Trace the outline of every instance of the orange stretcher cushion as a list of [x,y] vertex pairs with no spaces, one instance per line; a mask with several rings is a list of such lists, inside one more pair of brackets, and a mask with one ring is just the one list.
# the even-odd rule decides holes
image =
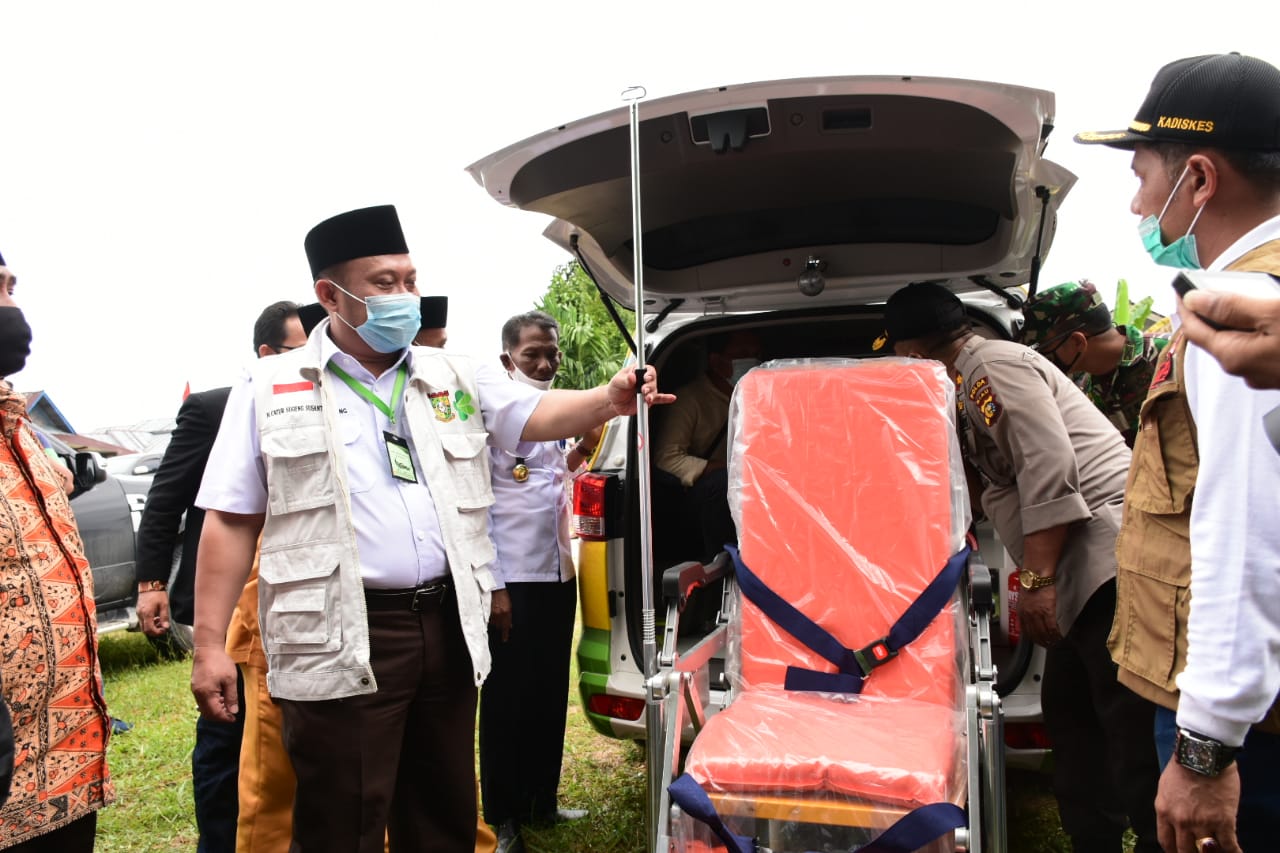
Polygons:
[[728,708],[713,716],[693,744],[684,767],[710,793],[828,792],[862,800],[911,808],[932,802],[956,801],[962,788],[959,770],[962,712],[930,703],[863,699],[843,703],[820,695],[758,690],[741,695]]
[[[861,648],[882,636],[933,579],[953,552],[953,418],[946,376],[935,362],[882,359],[850,363],[789,366],[754,370],[740,382],[735,399],[735,431],[731,482],[741,555],[748,567],[769,587],[850,648]],[[955,707],[959,701],[956,612],[953,603],[896,659],[875,671],[864,687],[865,696],[910,698]],[[741,686],[782,685],[788,664],[829,673],[836,668],[785,632],[744,598],[741,610]]]

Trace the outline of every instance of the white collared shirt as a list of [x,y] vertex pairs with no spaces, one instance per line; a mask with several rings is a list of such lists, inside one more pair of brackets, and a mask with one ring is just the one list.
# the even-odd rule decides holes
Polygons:
[[[495,502],[490,513],[492,533],[501,570],[495,574],[502,585],[514,582],[553,582],[571,580],[575,575],[569,536],[569,504],[567,485],[571,477],[566,464],[566,441],[552,441],[523,445],[516,453],[496,447],[489,448]],[[522,463],[528,470],[528,477],[522,483],[515,478],[515,467]]]
[[[403,399],[396,400],[397,423],[393,426],[389,418],[330,371],[346,464],[361,575],[367,587],[393,589],[408,588],[449,576],[446,554],[429,485],[422,480],[423,469],[403,418]],[[249,375],[233,387],[197,499],[198,507],[240,514],[260,514],[267,509],[266,474],[260,450],[255,398]],[[542,396],[535,390],[510,381],[504,372],[480,363],[475,374],[489,444],[517,451],[532,446],[519,440],[524,426]],[[332,361],[384,401],[391,401],[398,365],[412,366],[413,350],[408,348],[396,363],[376,378],[327,336],[324,322],[312,334],[322,334],[321,355],[326,366]],[[409,445],[419,482],[409,483],[391,476],[383,431],[403,437]]]
[[[1280,390],[1254,390],[1238,377],[1228,375],[1212,356],[1196,345],[1188,345],[1184,364],[1188,403],[1196,425],[1199,465],[1190,521],[1192,572],[1187,665],[1176,681],[1181,692],[1177,717],[1179,725],[1233,745],[1240,745],[1249,726],[1264,715],[1280,689],[1280,526],[1280,503],[1275,496],[1280,479],[1280,456],[1266,439],[1261,420],[1266,412],[1280,405]],[[1220,270],[1258,246],[1280,237],[1280,216],[1255,227],[1220,255],[1208,269]]]

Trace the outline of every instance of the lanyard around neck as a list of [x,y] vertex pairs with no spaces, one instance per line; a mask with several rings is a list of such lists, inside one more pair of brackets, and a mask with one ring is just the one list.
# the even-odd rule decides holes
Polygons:
[[389,404],[378,397],[375,393],[362,383],[354,378],[332,361],[327,366],[358,395],[370,403],[387,417],[393,425],[396,421],[394,404],[401,397],[405,384],[407,372],[407,366],[402,362],[397,370],[395,382]]

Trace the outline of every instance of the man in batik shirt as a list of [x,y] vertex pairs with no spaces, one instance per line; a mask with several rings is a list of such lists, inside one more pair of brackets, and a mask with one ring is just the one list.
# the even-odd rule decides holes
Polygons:
[[11,297],[16,280],[0,260],[0,667],[4,700],[13,718],[14,768],[9,799],[0,810],[0,849],[15,847],[72,853],[93,851],[97,810],[115,799],[106,762],[107,739],[111,726],[104,699],[98,659],[93,581],[67,495],[66,469],[46,455],[29,422],[24,398],[13,391],[6,378],[24,367],[31,338],[30,327]]

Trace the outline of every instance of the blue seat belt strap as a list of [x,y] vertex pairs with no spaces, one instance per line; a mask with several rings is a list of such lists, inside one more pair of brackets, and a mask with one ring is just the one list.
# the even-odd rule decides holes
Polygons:
[[668,787],[671,798],[685,813],[708,826],[715,835],[723,842],[730,853],[755,853],[756,847],[754,840],[749,837],[736,835],[730,831],[718,814],[705,791],[693,777],[685,773],[672,782]]
[[886,636],[859,650],[847,649],[832,635],[768,587],[745,565],[737,548],[726,545],[727,550],[734,561],[738,584],[744,595],[771,620],[836,667],[837,673],[825,673],[792,666],[787,669],[784,687],[789,690],[855,693],[861,692],[863,682],[873,669],[895,657],[899,650],[917,638],[948,602],[960,581],[969,553],[968,545],[949,559],[937,575],[894,624]]
[[[951,830],[968,825],[965,810],[952,803],[936,803],[916,808],[902,817],[871,842],[857,849],[852,853],[913,853]],[[754,839],[732,833],[715,810],[708,795],[697,781],[687,773],[677,778],[668,788],[672,799],[685,813],[708,826],[731,853],[754,853],[757,849]]]
[[903,816],[873,841],[857,849],[854,853],[911,853],[929,844],[951,830],[968,825],[965,810],[952,803],[944,802],[921,806]]
[[[734,562],[738,585],[745,596],[769,618],[806,646],[833,664],[838,669],[836,674],[814,672],[794,667],[788,667],[785,685],[787,689],[853,693],[860,693],[864,674],[852,651],[844,647],[838,640],[769,588],[745,565],[736,546],[726,545],[727,550]],[[793,686],[793,679],[800,683]]]

